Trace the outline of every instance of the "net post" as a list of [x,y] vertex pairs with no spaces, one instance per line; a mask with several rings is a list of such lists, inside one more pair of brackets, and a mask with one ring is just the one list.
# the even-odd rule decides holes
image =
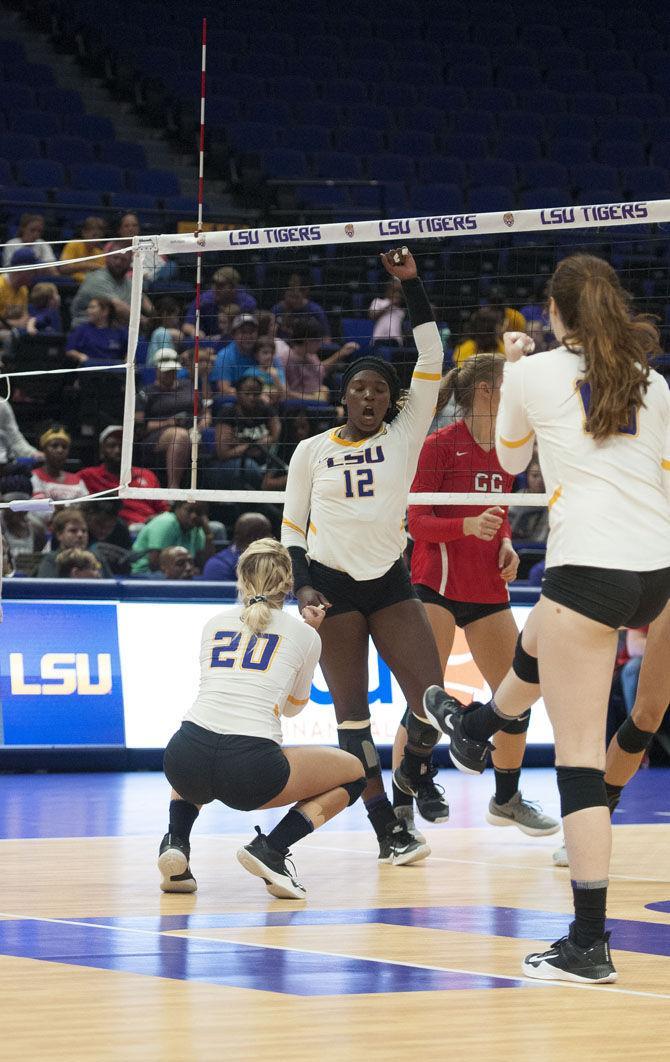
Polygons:
[[[199,447],[198,422],[199,416],[199,373],[202,255],[199,250],[196,257],[195,331],[194,344],[193,401],[193,419],[191,435],[191,470],[190,483],[191,489],[195,490],[197,485],[197,466]],[[201,60],[200,117],[199,152],[198,205],[196,239],[200,245],[202,234],[204,179],[204,147],[205,125],[207,18],[202,19]]]
[[151,239],[135,236],[132,242],[132,253],[133,257],[130,312],[128,326],[128,342],[126,362],[126,382],[124,404],[123,427],[120,478],[120,492],[130,484],[132,473],[132,458],[134,433],[136,393],[135,382],[136,353],[139,336],[143,291],[144,268],[147,252],[152,244]]

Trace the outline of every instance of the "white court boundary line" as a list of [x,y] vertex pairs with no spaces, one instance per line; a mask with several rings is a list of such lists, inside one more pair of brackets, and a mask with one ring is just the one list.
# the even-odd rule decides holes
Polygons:
[[[195,940],[211,943],[226,943],[243,947],[299,953],[306,952],[371,963],[383,963],[405,968],[416,968],[438,972],[451,973],[509,981],[522,982],[531,986],[540,986],[604,992],[611,994],[657,999],[670,999],[670,993],[658,993],[600,985],[581,984],[573,982],[554,982],[514,975],[508,975],[450,967],[444,967],[415,962],[402,962],[397,960],[357,955],[345,952],[334,952],[306,947],[298,947],[260,943],[251,943],[197,934],[180,935],[188,931],[180,930],[147,930],[72,919],[61,919],[43,916],[29,916],[0,911],[0,919],[32,921],[58,925],[63,925],[155,937],[167,937],[183,940]],[[6,955],[7,958],[31,958],[35,961],[52,962],[57,960],[27,956]],[[137,974],[133,971],[112,970],[111,973],[129,973],[138,976],[162,976],[158,975]],[[242,926],[234,928],[244,929],[291,928],[287,927],[248,927]],[[279,993],[297,999],[308,998],[295,993]],[[160,915],[122,916],[121,917],[164,917]],[[58,961],[59,965],[77,966],[77,962],[65,963]],[[503,938],[522,941],[533,938]],[[188,984],[203,983],[198,980],[187,981]],[[245,986],[220,986],[222,987],[243,987]],[[481,935],[472,935],[482,940]],[[333,993],[340,997],[344,993]],[[0,959],[5,956],[0,952]],[[393,995],[399,993],[383,993]],[[281,911],[282,914],[291,912]],[[161,979],[172,980],[166,977]]]

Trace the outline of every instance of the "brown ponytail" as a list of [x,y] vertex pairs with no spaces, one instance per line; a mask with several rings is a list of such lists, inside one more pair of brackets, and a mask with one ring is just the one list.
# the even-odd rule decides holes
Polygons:
[[436,406],[436,412],[440,412],[453,396],[458,409],[464,416],[471,412],[477,385],[483,381],[489,383],[493,388],[501,376],[505,360],[501,355],[483,353],[474,355],[465,361],[461,366],[453,368],[441,379]]
[[564,259],[557,268],[549,284],[549,295],[554,298],[558,311],[567,330],[563,343],[568,349],[583,353],[585,364],[584,380],[590,385],[590,401],[586,427],[595,440],[601,441],[615,434],[629,422],[632,409],[638,410],[643,404],[648,384],[649,371],[648,358],[661,352],[659,332],[649,316],[633,314],[630,296],[624,290],[615,271],[607,262],[594,256],[577,254]]

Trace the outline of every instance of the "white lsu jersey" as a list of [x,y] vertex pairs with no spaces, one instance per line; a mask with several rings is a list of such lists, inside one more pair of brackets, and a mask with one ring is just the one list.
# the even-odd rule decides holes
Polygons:
[[401,411],[391,423],[383,425],[375,435],[353,442],[340,438],[338,428],[304,440],[297,447],[290,462],[282,527],[282,544],[307,549],[310,559],[348,574],[356,580],[370,580],[381,576],[400,558],[406,543],[404,524],[407,497],[416,469],[419,454],[434,412],[441,375],[444,350],[434,321],[416,327],[413,332],[419,354],[407,399]]
[[302,621],[277,609],[272,609],[272,619],[266,631],[256,636],[241,622],[239,605],[219,613],[205,625],[202,636],[200,658],[201,677],[198,695],[184,719],[218,734],[252,736],[282,742],[280,716],[295,716],[308,702],[313,675],[320,656],[321,641],[317,631]]
[[584,380],[584,358],[562,346],[506,365],[496,429],[496,447],[500,462],[508,472],[521,473],[527,466],[537,437],[539,457],[549,501],[549,532],[546,567],[569,564],[649,572],[670,566],[670,392],[664,378],[652,370],[643,406],[617,434],[597,443],[585,428],[590,392]]

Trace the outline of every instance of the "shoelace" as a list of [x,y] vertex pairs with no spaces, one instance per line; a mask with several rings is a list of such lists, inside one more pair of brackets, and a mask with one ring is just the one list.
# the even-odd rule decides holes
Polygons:
[[439,798],[443,797],[445,793],[445,789],[439,784],[433,781],[434,778],[438,772],[438,768],[434,764],[430,764],[425,773],[420,776],[418,788]]
[[[284,869],[294,885],[301,887],[299,882],[297,879],[297,871],[291,857],[291,853],[287,848],[283,853],[279,853],[283,856]],[[260,827],[256,825],[254,828],[259,838],[264,836]]]

